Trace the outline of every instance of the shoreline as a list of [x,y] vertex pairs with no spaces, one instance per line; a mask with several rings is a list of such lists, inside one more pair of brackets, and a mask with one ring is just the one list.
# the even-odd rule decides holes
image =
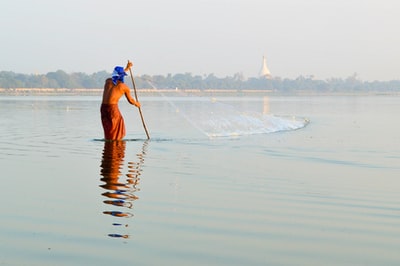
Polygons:
[[[301,90],[303,91],[280,92],[272,90],[248,89],[190,89],[162,89],[147,88],[143,89],[137,89],[137,92],[145,96],[150,96],[164,94],[175,96],[183,96],[181,95],[190,96],[227,95],[253,95],[276,96],[355,96],[400,96],[400,91],[371,91],[349,92],[340,91],[336,92],[320,92]],[[77,88],[73,89],[63,88],[14,88],[10,89],[0,88],[0,95],[11,96],[52,96],[50,95],[59,96],[101,96],[104,89],[93,89]]]

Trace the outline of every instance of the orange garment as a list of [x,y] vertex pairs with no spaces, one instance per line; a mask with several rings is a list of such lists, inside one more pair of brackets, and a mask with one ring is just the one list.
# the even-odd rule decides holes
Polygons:
[[101,107],[101,118],[104,131],[104,136],[106,140],[122,140],[126,133],[124,121],[117,104],[102,104]]

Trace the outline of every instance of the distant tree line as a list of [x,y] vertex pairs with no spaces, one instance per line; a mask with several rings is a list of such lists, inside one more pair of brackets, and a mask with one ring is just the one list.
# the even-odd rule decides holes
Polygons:
[[46,74],[18,74],[13,72],[7,71],[0,71],[0,88],[101,88],[104,84],[104,80],[111,75],[105,71],[97,72],[90,75],[85,74],[80,72],[69,74],[61,70],[54,72],[49,72]]
[[[202,76],[189,73],[169,75],[166,76],[160,75],[144,75],[135,77],[135,81],[137,88],[151,88],[150,82],[159,89],[199,89],[244,90],[248,89],[255,90],[271,90],[284,93],[303,91],[326,92],[358,92],[373,91],[377,92],[400,91],[400,80],[384,81],[362,81],[358,79],[356,74],[345,79],[339,78],[332,78],[324,80],[313,79],[313,76],[300,76],[294,79],[275,77],[271,79],[261,78],[251,78],[245,79],[242,74],[238,73],[222,78],[217,77],[213,74],[204,75]],[[81,72],[73,73],[69,74],[61,70],[44,74],[20,74],[9,71],[0,71],[0,88],[10,89],[13,88],[69,88],[67,89],[81,88],[94,89],[103,87],[105,79],[111,76],[111,73],[104,71],[97,72],[89,75]],[[129,84],[129,76],[125,81]]]

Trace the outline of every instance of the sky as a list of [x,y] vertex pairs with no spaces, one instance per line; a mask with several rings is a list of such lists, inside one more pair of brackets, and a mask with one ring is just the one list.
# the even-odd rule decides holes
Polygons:
[[184,73],[204,76],[212,73],[218,77],[232,76],[239,72],[246,77],[258,77],[262,64],[262,56],[266,57],[268,66],[273,77],[292,78],[312,76],[316,79],[346,78],[356,74],[359,79],[367,81],[380,80],[400,80],[400,1],[396,0],[142,0],[56,0],[15,0],[0,2],[0,28],[2,35],[0,47],[0,71],[10,71],[27,74],[44,74],[62,69],[68,73],[81,72],[89,74],[103,70],[111,72],[115,65],[125,65],[128,59],[133,61],[135,75],[162,75]]

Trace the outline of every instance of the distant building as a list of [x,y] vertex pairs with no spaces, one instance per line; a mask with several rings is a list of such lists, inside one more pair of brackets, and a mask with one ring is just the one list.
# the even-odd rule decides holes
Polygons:
[[272,78],[272,76],[269,69],[268,68],[266,63],[266,59],[264,55],[263,58],[262,68],[261,68],[259,76],[263,78],[270,79]]

